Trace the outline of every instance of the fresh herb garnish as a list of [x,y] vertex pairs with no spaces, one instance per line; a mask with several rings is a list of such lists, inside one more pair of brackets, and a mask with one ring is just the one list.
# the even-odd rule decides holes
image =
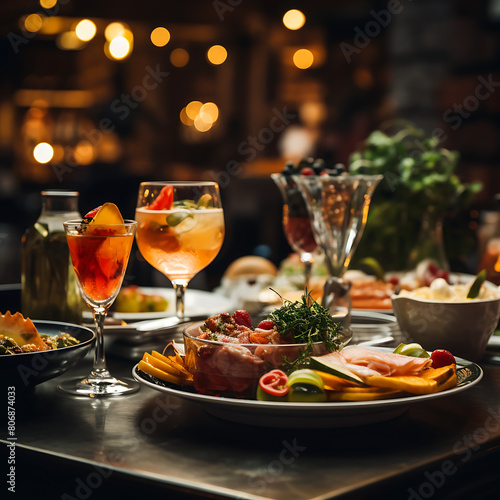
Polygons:
[[323,342],[328,352],[337,351],[342,343],[338,335],[340,327],[339,323],[335,323],[329,311],[314,300],[311,296],[311,292],[306,292],[299,301],[291,301],[283,298],[283,306],[271,313],[270,318],[274,323],[281,337],[292,337],[295,343],[302,343],[307,344],[305,348],[297,359],[292,362],[286,361],[292,370],[296,369],[304,365],[307,358],[313,354],[313,344],[317,342]]

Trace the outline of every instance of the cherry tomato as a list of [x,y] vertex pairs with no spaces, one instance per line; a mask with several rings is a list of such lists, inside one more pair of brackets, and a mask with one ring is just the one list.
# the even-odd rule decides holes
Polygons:
[[165,185],[162,189],[158,195],[155,199],[147,208],[150,210],[168,210],[172,207],[173,201],[173,185]]
[[288,377],[283,371],[276,369],[263,375],[259,380],[259,384],[257,392],[257,399],[262,400],[275,400],[268,396],[281,398],[288,393],[289,389],[287,385]]

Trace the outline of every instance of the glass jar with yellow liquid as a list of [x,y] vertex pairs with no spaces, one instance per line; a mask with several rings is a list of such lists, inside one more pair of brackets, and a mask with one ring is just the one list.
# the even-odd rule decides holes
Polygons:
[[82,322],[82,302],[70,256],[63,225],[65,220],[81,218],[78,208],[78,201],[79,193],[75,191],[46,190],[41,192],[42,202],[42,209],[38,220],[24,234],[22,240],[22,249],[21,302],[23,315],[32,319],[42,319],[78,323]]

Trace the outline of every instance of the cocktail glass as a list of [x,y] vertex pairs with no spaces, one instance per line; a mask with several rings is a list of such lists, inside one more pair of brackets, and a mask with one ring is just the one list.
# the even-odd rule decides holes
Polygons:
[[[190,280],[216,257],[222,245],[225,233],[224,216],[217,182],[173,182],[144,182],[140,184],[135,217],[138,223],[136,238],[139,250],[147,262],[162,273],[171,281],[176,293],[176,314],[180,320],[184,319],[185,308],[184,303],[185,291]],[[167,202],[154,202],[168,197]]]
[[342,281],[342,276],[348,267],[362,235],[366,222],[373,192],[383,176],[379,175],[354,175],[342,174],[335,176],[324,175],[316,176],[293,175],[293,178],[304,194],[310,214],[313,229],[316,239],[325,252],[325,260],[331,275],[325,285],[323,297],[323,306],[330,308],[335,301],[335,296],[347,296],[349,287]]
[[133,242],[137,223],[132,220],[125,220],[123,224],[82,224],[82,220],[72,220],[63,223],[73,265],[83,299],[92,310],[96,328],[96,341],[93,367],[88,377],[68,380],[59,385],[59,389],[73,394],[92,397],[122,395],[137,391],[141,385],[130,379],[118,379],[111,375],[107,368],[104,348],[103,327],[107,311],[117,296],[122,284]]
[[279,188],[283,199],[283,227],[286,238],[289,244],[298,255],[305,268],[304,283],[304,288],[309,291],[312,266],[317,245],[312,228],[307,205],[301,190],[291,175],[281,174],[274,173],[271,177]]

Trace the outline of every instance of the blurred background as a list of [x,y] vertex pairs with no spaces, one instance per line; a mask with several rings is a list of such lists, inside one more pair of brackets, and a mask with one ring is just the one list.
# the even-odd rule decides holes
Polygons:
[[[226,240],[219,256],[199,279],[199,288],[215,287],[228,263],[241,255],[261,254],[277,264],[291,252],[281,229],[281,197],[269,174],[280,171],[286,161],[309,156],[324,158],[327,163],[348,162],[350,155],[370,133],[391,119],[409,119],[428,134],[438,138],[441,146],[461,153],[457,173],[463,182],[480,181],[483,186],[460,221],[477,243],[486,225],[491,232],[496,222],[494,196],[500,189],[500,0],[387,0],[313,0],[305,1],[221,0],[180,2],[153,0],[3,0],[0,9],[0,283],[20,282],[20,242],[24,230],[36,220],[40,211],[40,191],[47,188],[79,190],[82,214],[106,201],[116,202],[125,217],[133,218],[139,181],[161,179],[211,179],[220,183],[227,226]],[[143,284],[157,284],[153,270],[136,255],[136,266],[128,280]],[[466,258],[450,259],[461,270],[472,272],[479,247],[468,246]]]

